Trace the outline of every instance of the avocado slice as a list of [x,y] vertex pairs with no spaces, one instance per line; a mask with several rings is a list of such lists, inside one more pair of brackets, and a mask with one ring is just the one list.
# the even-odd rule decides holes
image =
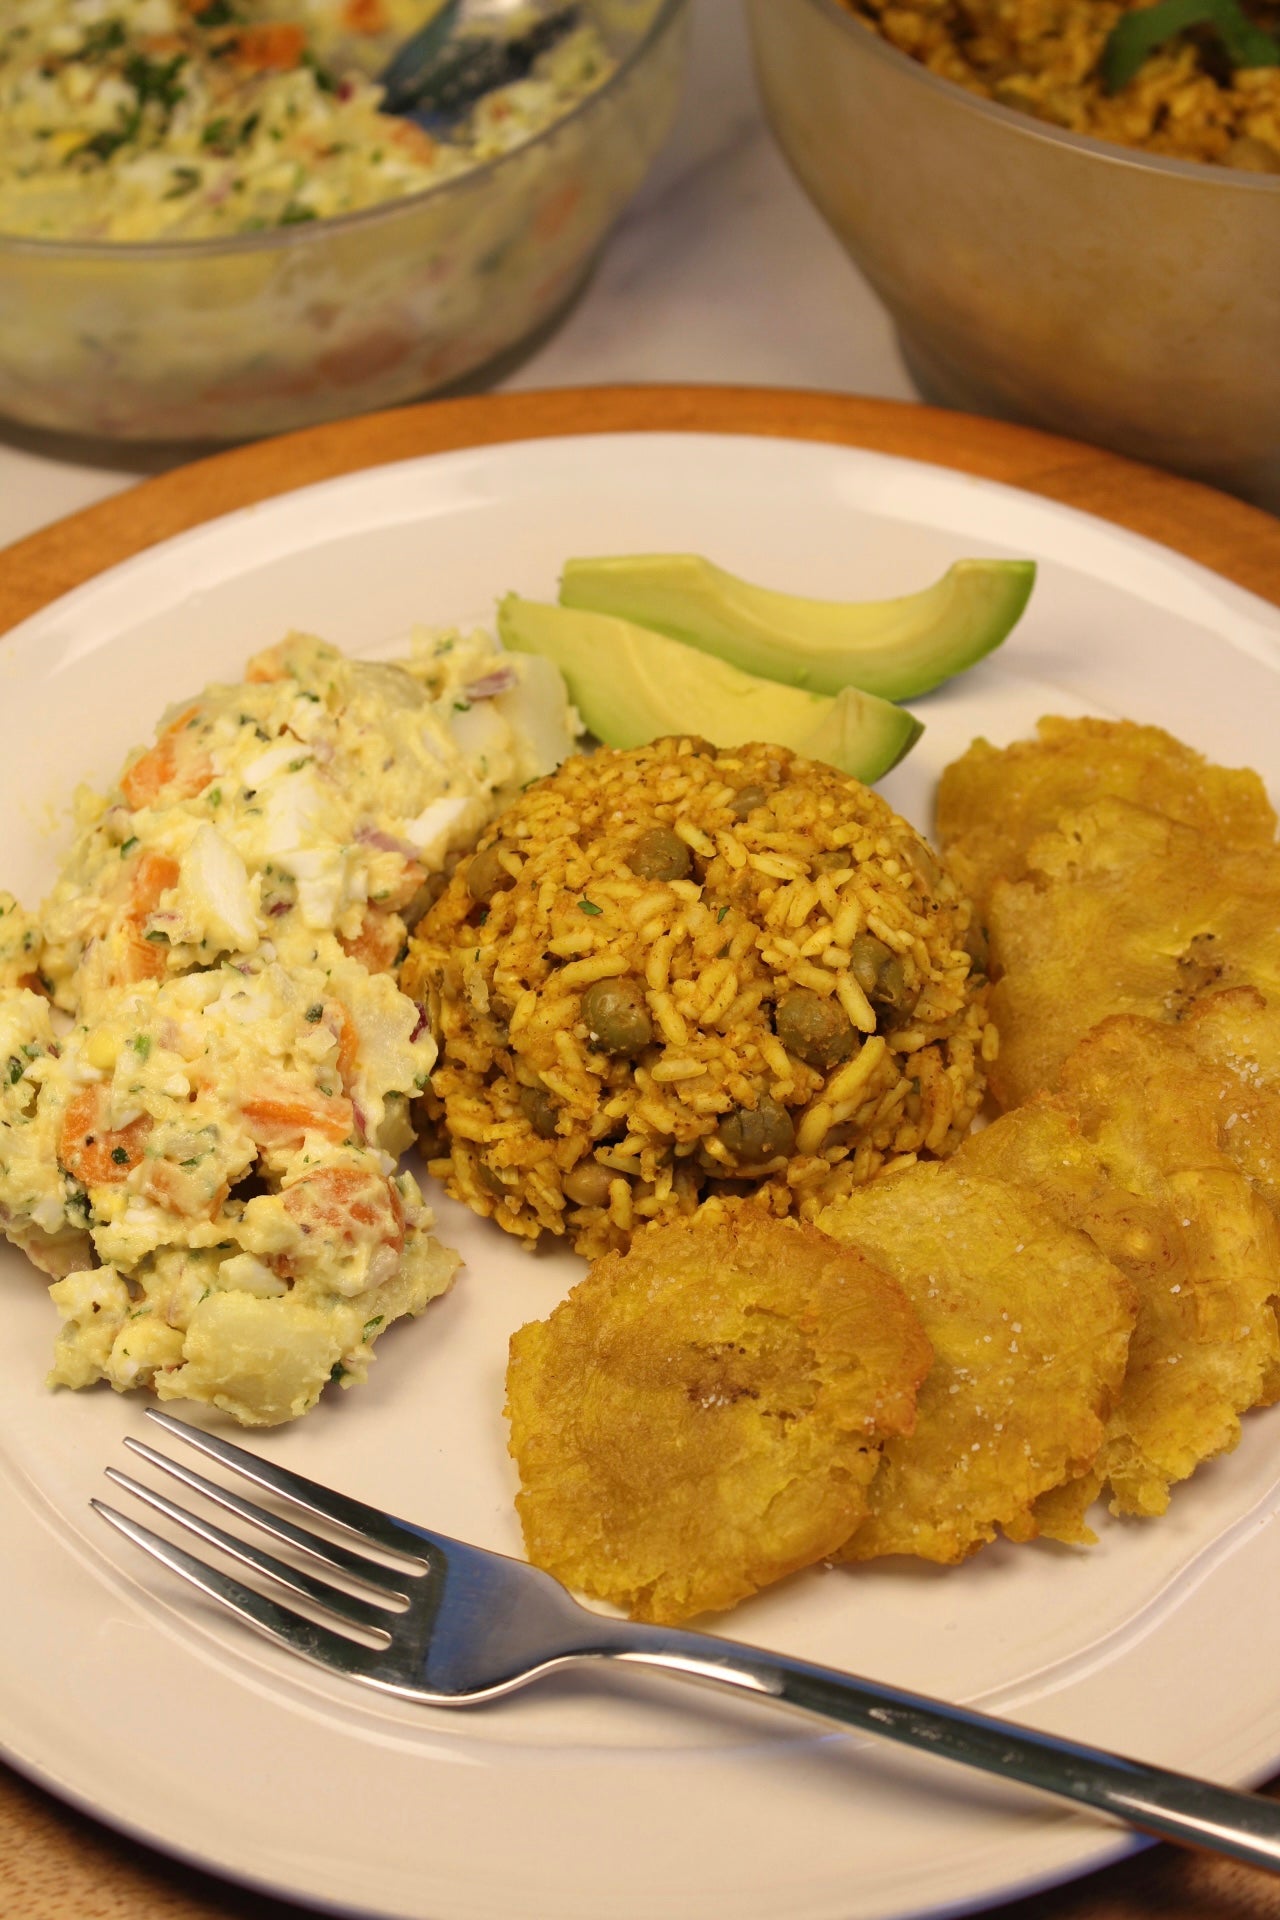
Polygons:
[[684,644],[614,616],[534,602],[510,593],[498,603],[498,635],[508,650],[544,654],[558,666],[586,728],[609,747],[632,748],[669,734],[696,734],[725,749],[755,741],[785,746],[804,756],[823,760],[868,784],[896,765],[924,731],[921,723],[902,708],[848,686],[832,697],[763,680]]
[[1034,561],[971,559],[954,562],[935,584],[919,593],[885,601],[843,602],[810,599],[752,585],[695,554],[654,554],[567,560],[561,573],[560,604],[625,618],[720,657],[743,671],[833,696],[849,684],[894,701],[922,694],[975,664],[1004,640],[1024,611],[1035,580]]

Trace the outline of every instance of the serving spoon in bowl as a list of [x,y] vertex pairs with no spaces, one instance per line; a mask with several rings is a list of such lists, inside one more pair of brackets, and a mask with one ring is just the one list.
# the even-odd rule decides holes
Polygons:
[[436,129],[459,116],[484,94],[526,76],[539,56],[579,24],[581,6],[561,0],[442,0],[430,17],[405,41],[377,77],[384,90],[383,109]]

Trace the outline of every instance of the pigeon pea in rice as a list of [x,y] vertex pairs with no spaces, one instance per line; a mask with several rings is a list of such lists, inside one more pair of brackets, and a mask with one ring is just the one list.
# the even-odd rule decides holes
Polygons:
[[775,1214],[807,1217],[891,1164],[948,1155],[965,1135],[983,1097],[986,994],[966,951],[971,909],[910,826],[875,793],[832,768],[765,744],[721,751],[698,739],[668,738],[634,750],[578,755],[526,791],[489,828],[419,926],[401,976],[404,989],[427,1006],[441,1054],[418,1114],[433,1166],[452,1194],[526,1241],[561,1235],[587,1257],[627,1246],[636,1228],[692,1213],[704,1199],[750,1191]]

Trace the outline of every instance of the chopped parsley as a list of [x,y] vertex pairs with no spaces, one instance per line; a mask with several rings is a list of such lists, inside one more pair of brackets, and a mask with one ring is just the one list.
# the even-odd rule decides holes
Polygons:
[[71,158],[87,157],[106,162],[120,149],[135,138],[140,126],[140,115],[136,112],[126,115],[116,130],[105,130],[91,137],[75,150]]
[[1231,69],[1275,67],[1280,64],[1280,40],[1249,17],[1237,0],[1157,0],[1157,4],[1142,6],[1122,14],[1110,34],[1101,54],[1099,70],[1105,91],[1113,95],[1134,80],[1149,57],[1185,31],[1204,26],[1215,35]]
[[588,915],[597,916],[604,912],[600,906],[586,899],[579,899],[578,904],[579,910]]
[[303,51],[300,64],[311,71],[316,86],[321,92],[332,95],[337,94],[339,90],[339,83],[334,74],[322,65],[310,49]]
[[172,184],[163,196],[166,200],[180,198],[194,191],[201,185],[203,177],[200,168],[189,165],[177,165],[172,170]]
[[123,22],[116,17],[95,23],[87,30],[77,58],[90,62],[100,60],[106,55],[123,47],[126,41],[126,32]]
[[166,118],[185,96],[185,89],[179,83],[178,77],[186,61],[186,55],[180,51],[167,61],[155,61],[140,53],[132,53],[124,64],[124,77],[134,89],[140,105],[156,103]]

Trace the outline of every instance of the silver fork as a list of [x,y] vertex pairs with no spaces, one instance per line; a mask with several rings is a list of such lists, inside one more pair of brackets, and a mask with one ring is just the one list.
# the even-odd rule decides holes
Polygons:
[[362,1590],[366,1598],[275,1558],[110,1466],[106,1476],[173,1522],[330,1616],[333,1625],[321,1624],[225,1574],[97,1499],[92,1507],[144,1550],[280,1646],[361,1683],[437,1707],[460,1707],[488,1701],[573,1662],[620,1660],[734,1688],[757,1699],[788,1705],[1101,1811],[1143,1832],[1280,1872],[1280,1804],[832,1669],[703,1633],[618,1620],[584,1609],[551,1575],[509,1557],[458,1542],[323,1487],[154,1408],[147,1414],[168,1433],[300,1511],[341,1528],[366,1545],[401,1558],[396,1567],[281,1518],[132,1437],[125,1445],[191,1490]]

